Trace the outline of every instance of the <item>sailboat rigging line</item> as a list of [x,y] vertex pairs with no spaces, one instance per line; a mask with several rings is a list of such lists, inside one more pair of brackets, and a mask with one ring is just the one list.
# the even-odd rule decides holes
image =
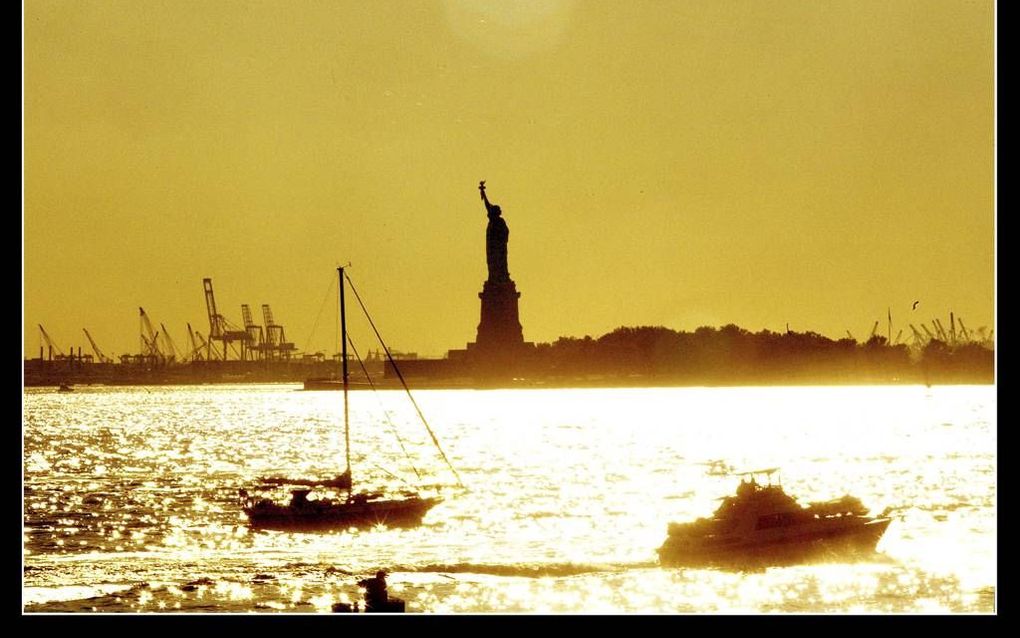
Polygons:
[[370,461],[366,461],[371,465],[380,470],[391,477],[412,488],[411,484],[401,477],[387,470],[381,466],[377,464]]
[[[331,276],[330,276],[328,285],[317,315],[307,339],[304,343],[308,344],[312,343],[312,338],[316,331],[324,309],[332,296],[332,292],[335,279]],[[338,329],[339,331],[338,322],[334,322],[337,331]],[[335,344],[340,340],[338,336],[334,341]]]
[[397,376],[421,420],[440,454],[456,478],[459,487],[466,489],[458,473],[442,449],[435,435],[410,391],[397,365],[374,323],[368,311],[349,276],[344,273],[345,277],[371,326]]
[[[419,481],[421,481],[421,476],[405,446],[395,426],[390,418],[389,411],[379,402],[387,423],[409,463]],[[374,394],[377,389],[354,343],[349,334],[347,336],[348,342],[355,356],[358,361],[362,371],[365,376],[374,395],[378,399],[378,395]]]

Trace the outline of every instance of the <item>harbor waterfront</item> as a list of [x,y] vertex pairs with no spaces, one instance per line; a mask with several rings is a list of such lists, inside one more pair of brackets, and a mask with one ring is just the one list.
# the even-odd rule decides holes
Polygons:
[[[419,528],[302,533],[251,530],[238,502],[238,489],[260,477],[279,474],[336,475],[343,463],[343,419],[337,392],[305,392],[294,384],[78,388],[67,394],[52,388],[26,388],[23,395],[23,603],[25,612],[245,612],[328,613],[333,603],[359,600],[358,580],[384,569],[391,589],[413,613],[990,613],[997,610],[997,460],[996,389],[993,385],[459,390],[424,390],[413,393],[467,487],[430,510]],[[780,466],[784,488],[808,502],[852,495],[893,519],[873,558],[859,562],[807,564],[747,571],[661,567],[656,554],[670,522],[708,516],[737,483],[731,471]],[[389,428],[393,428],[422,473],[422,484],[451,480],[400,391],[354,392],[350,406],[352,454],[364,474],[358,481],[417,481]],[[376,418],[382,406],[392,423]]]

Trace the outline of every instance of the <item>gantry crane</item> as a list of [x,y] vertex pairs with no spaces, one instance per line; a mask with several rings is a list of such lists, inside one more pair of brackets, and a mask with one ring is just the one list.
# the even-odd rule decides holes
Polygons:
[[254,323],[249,305],[243,303],[241,307],[245,331],[248,335],[249,339],[248,344],[248,353],[254,352],[254,358],[262,359],[265,358],[266,348],[265,336],[261,327]]
[[266,347],[267,356],[274,358],[289,359],[295,348],[294,344],[286,341],[284,327],[274,322],[273,315],[269,304],[262,304],[264,323],[265,321]]
[[210,323],[209,344],[218,339],[223,345],[223,359],[226,360],[229,344],[240,341],[242,345],[241,358],[243,358],[244,349],[250,340],[248,333],[243,330],[236,330],[222,315],[217,312],[211,278],[204,278],[203,282],[208,315]]

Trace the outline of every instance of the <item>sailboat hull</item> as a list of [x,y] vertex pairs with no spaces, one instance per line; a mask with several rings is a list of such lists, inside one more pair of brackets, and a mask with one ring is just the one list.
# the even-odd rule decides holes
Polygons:
[[299,506],[278,504],[265,500],[243,509],[249,518],[251,527],[259,529],[294,531],[305,531],[356,528],[366,528],[382,525],[388,527],[412,527],[420,524],[425,514],[434,506],[440,502],[440,498],[417,498],[337,503],[310,501]]

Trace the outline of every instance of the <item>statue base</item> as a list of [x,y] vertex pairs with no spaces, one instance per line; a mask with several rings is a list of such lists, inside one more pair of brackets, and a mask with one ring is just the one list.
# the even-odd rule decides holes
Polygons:
[[502,377],[514,376],[534,349],[534,343],[525,343],[518,313],[518,300],[520,296],[513,281],[508,280],[486,281],[479,296],[481,300],[481,320],[478,326],[476,341],[467,344],[465,350],[451,350],[448,354],[449,359],[477,378]]
[[502,281],[486,281],[479,295],[481,302],[481,317],[477,332],[476,342],[468,346],[469,350],[476,349],[482,352],[495,352],[520,349],[524,343],[522,327],[519,320],[518,302],[520,295],[513,280],[507,279]]

